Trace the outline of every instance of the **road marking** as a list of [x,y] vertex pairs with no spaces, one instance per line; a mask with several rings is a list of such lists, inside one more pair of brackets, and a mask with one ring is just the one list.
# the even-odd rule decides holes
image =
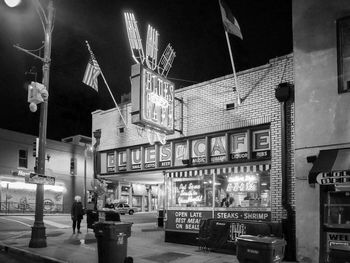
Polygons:
[[22,224],[28,227],[32,227],[32,225],[27,224],[18,220],[7,218],[2,217],[3,220],[6,220],[19,223],[20,224]]

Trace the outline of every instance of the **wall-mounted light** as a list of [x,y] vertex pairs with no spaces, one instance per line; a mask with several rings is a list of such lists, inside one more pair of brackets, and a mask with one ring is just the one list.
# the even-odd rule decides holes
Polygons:
[[48,161],[48,163],[51,157],[49,154],[47,154],[46,159]]

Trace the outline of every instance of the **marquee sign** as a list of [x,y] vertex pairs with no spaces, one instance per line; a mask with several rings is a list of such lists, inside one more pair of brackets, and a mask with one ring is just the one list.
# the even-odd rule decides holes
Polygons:
[[166,79],[166,77],[172,65],[175,55],[174,49],[169,44],[164,51],[159,62],[157,61],[158,49],[158,32],[152,26],[148,25],[146,44],[146,52],[143,51],[142,43],[137,25],[136,19],[132,13],[124,13],[126,25],[132,56],[137,64],[132,66],[131,75],[132,118],[131,119],[133,124],[152,129],[163,134],[172,134],[174,131],[174,92],[175,88],[173,83]]

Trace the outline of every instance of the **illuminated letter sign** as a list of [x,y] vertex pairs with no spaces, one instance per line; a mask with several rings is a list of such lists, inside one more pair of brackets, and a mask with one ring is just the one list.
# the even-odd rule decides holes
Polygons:
[[205,163],[206,163],[206,150],[207,152],[206,142],[204,138],[203,139],[193,140],[192,143],[192,164]]
[[126,157],[126,151],[122,151],[118,152],[118,170],[121,171],[126,171],[127,158]]
[[132,149],[131,152],[131,169],[135,170],[136,169],[141,169],[141,151],[138,147],[137,149]]
[[153,146],[145,148],[145,169],[154,168],[155,168],[155,163],[156,157],[155,148],[156,147]]
[[166,79],[139,64],[137,64],[132,66],[132,121],[133,124],[137,124],[143,126],[147,126],[164,133],[171,134],[174,132],[174,84]]
[[211,144],[210,161],[213,162],[222,162],[227,161],[226,154],[226,143],[225,136],[221,136],[219,137],[215,137],[211,138]]
[[107,156],[107,172],[115,172],[115,157],[114,153],[108,153]]
[[183,142],[179,143],[175,143],[174,148],[175,146],[175,151],[174,165],[177,166],[183,166],[186,165],[182,163],[182,160],[187,159],[188,159],[188,153],[187,144],[186,142]]
[[230,159],[233,160],[243,160],[248,159],[248,152],[247,137],[247,133],[240,133],[238,134],[232,134],[231,137],[231,148]]
[[167,145],[161,145],[159,148],[159,167],[167,167],[171,166],[171,156],[172,158],[171,145],[169,144],[165,144]]
[[253,140],[253,159],[263,159],[270,158],[271,154],[270,147],[270,131],[268,130],[261,130],[259,131],[254,131],[252,132]]

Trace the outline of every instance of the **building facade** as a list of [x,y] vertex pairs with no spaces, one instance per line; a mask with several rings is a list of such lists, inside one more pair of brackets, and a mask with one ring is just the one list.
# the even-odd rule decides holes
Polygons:
[[[294,129],[293,76],[293,55],[288,55],[271,60],[265,65],[238,73],[238,81],[239,85],[236,89],[232,75],[222,77],[184,88],[175,91],[175,134],[167,136],[165,144],[156,141],[154,145],[150,144],[149,134],[146,130],[131,123],[131,104],[121,104],[120,111],[127,123],[125,127],[117,109],[93,112],[93,131],[101,131],[99,150],[101,162],[100,169],[100,177],[119,183],[136,182],[147,185],[154,184],[158,186],[158,208],[166,208],[165,240],[172,242],[194,243],[198,233],[200,219],[213,218],[230,222],[226,243],[233,243],[238,235],[246,233],[246,222],[256,222],[277,223],[283,234],[288,239],[289,251],[294,251],[295,238],[293,233],[295,228],[294,183]],[[242,103],[237,105],[238,92]],[[122,192],[116,191],[119,199]]]
[[[70,213],[70,208],[76,194],[84,197],[84,177],[86,174],[87,189],[91,189],[91,183],[93,176],[92,152],[88,150],[91,145],[91,138],[83,136],[75,136],[70,138],[65,138],[66,142],[47,140],[45,171],[45,176],[50,176],[55,178],[55,185],[44,185],[44,213]],[[0,213],[10,213],[17,212],[26,213],[35,211],[35,202],[36,184],[28,183],[25,181],[30,172],[34,172],[35,162],[35,147],[36,137],[31,135],[0,129],[0,198],[1,208]],[[84,141],[83,145],[80,141]]]
[[301,0],[293,2],[293,25],[295,76],[295,169],[296,177],[295,185],[296,199],[296,213],[297,259],[301,262],[328,262],[331,245],[350,245],[350,190],[348,177],[350,137],[349,100],[350,66],[349,62],[350,46],[349,42],[350,32],[350,1],[333,1]]

